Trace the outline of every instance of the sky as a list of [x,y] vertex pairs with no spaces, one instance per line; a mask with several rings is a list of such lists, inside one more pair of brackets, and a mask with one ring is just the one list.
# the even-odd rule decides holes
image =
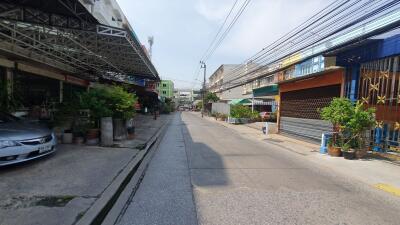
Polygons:
[[[148,47],[147,38],[154,35],[153,56],[152,61],[162,79],[174,80],[175,88],[200,88],[203,77],[203,70],[199,71],[199,61],[209,46],[232,6],[236,0],[117,0],[142,44]],[[213,55],[207,61],[207,78],[222,64],[240,64],[266,46],[285,34],[329,4],[332,1],[322,0],[252,0],[228,35]],[[237,8],[246,0],[238,0]]]

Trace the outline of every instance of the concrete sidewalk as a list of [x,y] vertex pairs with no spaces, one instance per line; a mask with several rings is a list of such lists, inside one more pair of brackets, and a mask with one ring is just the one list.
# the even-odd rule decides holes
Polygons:
[[140,151],[136,146],[143,146],[171,119],[171,115],[163,115],[156,120],[151,116],[137,115],[136,120],[136,136],[135,140],[119,143],[123,146],[115,148],[108,148],[80,145],[59,145],[56,153],[49,157],[27,163],[6,168],[1,168],[0,173],[1,180],[0,185],[0,224],[12,225],[71,225],[77,223],[85,214],[102,196],[105,191],[134,159]]
[[[304,156],[304,159],[316,164],[323,166],[344,176],[350,179],[355,179],[373,188],[377,188],[394,195],[400,196],[400,166],[396,164],[391,163],[388,161],[370,158],[358,160],[346,160],[341,157],[331,157],[331,156],[319,153],[319,145],[317,144],[307,142],[293,138],[277,134],[264,135],[261,130],[256,129],[250,126],[229,124],[223,121],[217,121],[211,117],[204,117],[204,118],[229,128],[239,133],[245,137],[253,140],[262,142],[267,145],[274,145],[282,148],[283,151],[289,151]],[[199,116],[199,113],[193,113]]]

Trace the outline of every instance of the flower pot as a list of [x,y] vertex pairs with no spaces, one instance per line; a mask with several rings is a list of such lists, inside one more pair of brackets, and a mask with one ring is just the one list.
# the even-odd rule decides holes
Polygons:
[[248,118],[240,118],[240,123],[245,124],[249,123],[250,119]]
[[342,154],[343,152],[343,157],[346,159],[351,160],[355,159],[355,151],[343,151]]
[[358,159],[364,158],[367,154],[367,151],[364,149],[360,149],[355,152],[355,157]]
[[72,144],[73,140],[73,134],[69,132],[65,132],[62,137],[62,142],[65,144]]
[[103,117],[105,118],[101,118],[101,145],[104,146],[111,146],[114,144],[113,141],[113,122],[112,117]]
[[341,148],[340,147],[330,146],[328,148],[328,154],[331,156],[336,157],[340,157],[342,154]]
[[100,130],[98,129],[89,129],[86,134],[86,139],[97,139],[99,138]]

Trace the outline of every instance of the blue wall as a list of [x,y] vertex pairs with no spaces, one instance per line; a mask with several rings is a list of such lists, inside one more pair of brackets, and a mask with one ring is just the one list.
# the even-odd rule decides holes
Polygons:
[[338,66],[342,66],[346,68],[345,96],[355,102],[358,98],[357,94],[358,92],[358,85],[360,73],[360,64],[362,63],[371,61],[391,56],[400,54],[400,34],[386,39],[370,40],[367,43],[342,52],[337,54],[336,61]]
[[382,39],[376,40],[371,40],[367,43],[342,52],[337,54],[337,65],[346,67],[347,66],[372,61],[378,59],[400,54],[400,34],[383,40]]

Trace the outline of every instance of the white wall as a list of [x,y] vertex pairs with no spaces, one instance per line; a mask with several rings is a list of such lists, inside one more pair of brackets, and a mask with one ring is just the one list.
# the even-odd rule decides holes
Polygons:
[[123,24],[127,24],[128,23],[126,18],[121,9],[116,1],[117,0],[79,0],[88,10],[96,19],[98,19],[100,23],[111,26],[116,27],[122,28]]

